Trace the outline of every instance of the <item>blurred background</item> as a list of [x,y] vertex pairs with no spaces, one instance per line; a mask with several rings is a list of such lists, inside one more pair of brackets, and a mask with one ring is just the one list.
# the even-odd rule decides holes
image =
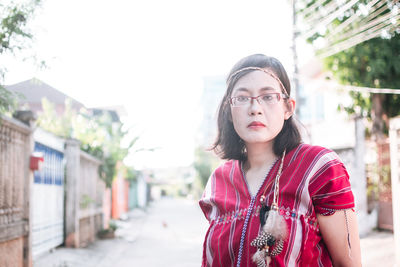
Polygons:
[[275,57],[282,62],[291,79],[292,95],[297,101],[296,114],[305,142],[333,149],[343,160],[350,174],[360,228],[363,266],[400,266],[400,117],[400,2],[393,0],[330,0],[170,1],[97,1],[1,0],[0,8],[0,266],[70,267],[75,266],[200,266],[203,240],[208,224],[197,203],[211,173],[222,161],[209,150],[216,135],[216,111],[225,90],[225,81],[232,66],[240,59],[251,54],[260,53]]

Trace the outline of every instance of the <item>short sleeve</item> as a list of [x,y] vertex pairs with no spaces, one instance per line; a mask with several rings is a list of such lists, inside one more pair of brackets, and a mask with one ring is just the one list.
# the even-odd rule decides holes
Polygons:
[[208,221],[209,221],[213,220],[216,216],[215,217],[216,210],[215,205],[213,199],[213,180],[216,174],[212,174],[208,180],[205,188],[201,198],[199,201],[199,205],[205,216]]
[[339,210],[351,209],[354,208],[354,197],[352,192],[348,173],[345,167],[337,155],[332,151],[320,159],[319,165],[321,166],[312,178],[309,185],[309,191],[311,195],[315,211],[317,213],[324,215],[331,215]]

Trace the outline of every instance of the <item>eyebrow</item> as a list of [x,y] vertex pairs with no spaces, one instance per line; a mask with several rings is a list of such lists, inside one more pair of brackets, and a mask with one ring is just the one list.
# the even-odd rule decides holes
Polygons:
[[[268,91],[275,90],[275,88],[268,86],[265,87],[261,88],[260,87],[259,91]],[[240,87],[236,89],[233,91],[245,92],[249,92],[250,90],[244,87]]]

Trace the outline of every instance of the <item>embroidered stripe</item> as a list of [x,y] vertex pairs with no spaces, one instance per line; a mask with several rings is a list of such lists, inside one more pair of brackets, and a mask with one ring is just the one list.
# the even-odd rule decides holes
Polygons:
[[251,200],[250,205],[247,212],[246,217],[242,231],[240,241],[239,250],[238,254],[237,267],[240,267],[241,259],[243,251],[243,247],[244,239],[246,234],[248,221],[249,221],[250,215],[252,211],[254,203],[255,203],[255,198],[254,196]]
[[[354,200],[351,190],[347,172],[337,155],[330,150],[318,147],[303,144],[288,153],[285,161],[280,184],[280,191],[279,211],[288,224],[289,235],[284,244],[282,253],[272,259],[271,266],[328,266],[332,265],[326,246],[321,238],[315,214],[328,214],[338,210],[354,208]],[[211,176],[203,197],[199,202],[203,211],[210,222],[210,227],[205,239],[202,266],[246,266],[253,267],[257,265],[250,259],[257,249],[249,245],[249,240],[253,240],[260,231],[259,211],[260,205],[259,196],[249,196],[249,191],[241,169],[241,162],[234,160],[229,160],[215,170]],[[272,202],[273,187],[270,179],[265,179],[261,189],[266,192],[267,204]],[[272,177],[278,171],[276,166],[271,169],[268,177]]]
[[[236,214],[233,210],[232,212],[231,219],[233,216],[233,220],[234,220],[231,227],[229,235],[229,253],[231,261],[231,266],[234,267],[235,255],[235,253],[233,247],[234,235],[236,228],[236,222],[235,218],[236,218]],[[240,205],[240,195],[235,185],[234,180],[235,165],[234,163],[232,169],[231,167],[230,176],[230,180],[234,189],[236,197],[235,211],[239,209]]]

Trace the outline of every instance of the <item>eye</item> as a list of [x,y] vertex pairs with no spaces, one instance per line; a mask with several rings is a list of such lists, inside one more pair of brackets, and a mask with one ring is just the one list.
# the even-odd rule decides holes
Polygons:
[[273,94],[266,94],[261,96],[262,101],[267,101],[265,102],[272,101],[274,97],[274,96]]
[[249,98],[245,96],[237,96],[236,99],[236,101],[241,102],[247,102]]

